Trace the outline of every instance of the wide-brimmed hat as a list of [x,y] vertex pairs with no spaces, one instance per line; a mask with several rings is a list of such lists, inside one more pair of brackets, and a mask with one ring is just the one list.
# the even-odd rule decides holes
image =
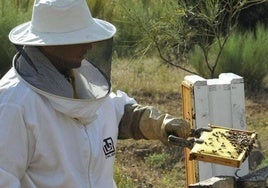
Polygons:
[[116,28],[110,23],[106,21],[95,18],[93,18],[88,7],[86,0],[35,0],[32,15],[31,21],[22,24],[18,26],[11,30],[9,34],[9,38],[11,42],[17,45],[45,46],[58,45],[68,45],[75,44],[88,43],[100,41],[112,38],[116,31]]

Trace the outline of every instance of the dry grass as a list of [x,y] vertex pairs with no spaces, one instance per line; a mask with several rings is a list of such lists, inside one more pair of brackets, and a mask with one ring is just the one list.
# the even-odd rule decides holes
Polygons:
[[113,79],[113,86],[116,88],[120,88],[125,87],[123,88],[132,94],[136,94],[137,90],[142,90],[143,92],[147,92],[152,93],[150,92],[163,93],[169,93],[180,92],[180,83],[185,75],[177,69],[169,66],[165,64],[161,63],[156,59],[134,60],[116,60],[113,64],[113,73],[112,71]]
[[187,74],[173,67],[171,67],[160,62],[156,59],[134,60],[120,60],[116,59],[112,66],[112,77],[113,89],[116,90],[118,89],[127,92],[131,96],[137,99],[139,103],[149,105],[153,105],[157,107],[161,110],[166,111],[175,115],[181,115],[180,110],[180,98],[181,88],[180,84],[183,79]]

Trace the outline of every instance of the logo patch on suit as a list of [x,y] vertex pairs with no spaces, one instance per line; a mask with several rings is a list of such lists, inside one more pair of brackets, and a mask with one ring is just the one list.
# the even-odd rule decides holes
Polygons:
[[104,139],[103,142],[104,144],[103,149],[106,159],[115,155],[115,150],[114,143],[111,137]]

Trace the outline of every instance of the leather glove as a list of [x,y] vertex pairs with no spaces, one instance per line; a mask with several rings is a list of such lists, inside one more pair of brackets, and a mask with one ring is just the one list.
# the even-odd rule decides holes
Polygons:
[[157,139],[166,145],[170,145],[168,138],[169,135],[173,135],[185,139],[191,135],[191,129],[189,123],[182,119],[180,119],[165,113],[162,113],[153,107],[149,106],[143,106],[136,104],[129,104],[125,106],[125,112],[123,116],[119,125],[119,139],[130,138],[139,139],[143,138],[144,139]]

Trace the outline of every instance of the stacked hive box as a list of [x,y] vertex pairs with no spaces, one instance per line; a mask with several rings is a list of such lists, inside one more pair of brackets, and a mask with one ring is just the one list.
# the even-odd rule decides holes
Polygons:
[[[193,128],[199,128],[208,126],[208,124],[213,124],[235,129],[242,130],[246,130],[245,113],[245,106],[244,87],[243,78],[237,75],[230,73],[224,73],[219,75],[219,78],[215,79],[205,79],[199,76],[194,75],[185,77],[182,83],[182,104],[183,118],[191,122]],[[187,185],[210,178],[214,176],[224,175],[233,177],[237,169],[233,167],[204,162],[189,161],[190,154],[190,150],[186,149],[185,153],[186,157],[186,165]],[[248,161],[246,160],[240,167],[239,175],[243,175],[248,174]]]

